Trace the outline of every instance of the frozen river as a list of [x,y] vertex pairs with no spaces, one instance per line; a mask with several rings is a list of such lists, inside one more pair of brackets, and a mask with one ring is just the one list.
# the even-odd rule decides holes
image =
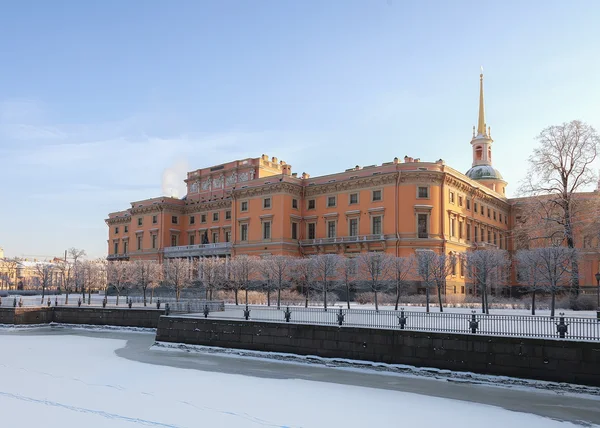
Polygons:
[[155,335],[147,333],[105,333],[44,327],[30,330],[0,330],[0,408],[5,426],[94,427],[290,427],[383,427],[404,426],[464,428],[473,426],[547,428],[600,424],[600,399],[586,395],[562,395],[525,388],[508,388],[364,371],[351,371],[334,368],[214,354],[149,350]]

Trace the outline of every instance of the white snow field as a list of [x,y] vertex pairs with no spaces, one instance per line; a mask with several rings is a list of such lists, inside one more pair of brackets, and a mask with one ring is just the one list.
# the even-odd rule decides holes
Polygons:
[[528,414],[512,412],[496,407],[394,391],[293,379],[270,379],[144,364],[117,357],[114,351],[126,345],[124,340],[63,335],[43,336],[11,335],[0,335],[0,415],[2,426],[82,427],[221,427],[225,428],[256,427],[387,427],[404,426],[462,428],[481,426],[487,427],[567,428],[575,425]]

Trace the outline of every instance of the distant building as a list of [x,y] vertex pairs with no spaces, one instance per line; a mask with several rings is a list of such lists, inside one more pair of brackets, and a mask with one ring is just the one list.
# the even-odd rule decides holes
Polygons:
[[[160,197],[131,203],[131,208],[108,215],[108,260],[117,260],[213,257],[227,257],[243,254],[259,256],[274,254],[305,256],[323,253],[344,254],[351,257],[361,252],[383,251],[400,256],[414,254],[417,249],[431,249],[438,252],[459,254],[478,248],[514,249],[511,232],[514,222],[512,203],[505,195],[507,183],[492,163],[493,143],[490,130],[485,121],[483,78],[481,74],[478,123],[471,140],[473,167],[463,174],[440,161],[428,162],[407,156],[378,165],[356,166],[337,173],[318,177],[293,173],[291,165],[267,155],[236,161],[188,172],[186,182],[187,194],[183,199]],[[464,264],[458,261],[448,282],[446,293],[466,294]],[[596,284],[589,273],[598,269],[598,254],[582,276],[582,284]]]

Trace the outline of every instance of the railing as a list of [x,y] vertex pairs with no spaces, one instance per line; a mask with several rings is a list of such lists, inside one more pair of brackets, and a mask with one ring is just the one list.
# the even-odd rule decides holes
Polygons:
[[189,300],[185,301],[178,301],[180,302],[172,300],[164,302],[166,310],[168,304],[169,313],[202,313],[206,310],[209,312],[223,312],[225,307],[224,302],[222,301]]
[[225,305],[224,311],[210,314],[210,318],[238,319],[254,321],[281,322],[384,329],[401,329],[405,330],[521,337],[565,339],[600,341],[600,319],[590,318],[566,317],[561,314],[557,317],[543,316],[497,315],[458,313],[431,313],[400,310],[378,310],[330,308],[326,311],[322,308],[283,307],[279,308],[253,305],[247,307],[249,313],[246,313],[246,306]]
[[300,241],[301,245],[320,245],[324,244],[347,243],[367,242],[380,241],[387,239],[384,234],[370,234],[368,235],[346,236],[335,237],[329,238],[305,239]]
[[124,259],[129,257],[128,253],[123,253],[121,254],[110,254],[107,256],[107,260],[113,260],[120,259]]

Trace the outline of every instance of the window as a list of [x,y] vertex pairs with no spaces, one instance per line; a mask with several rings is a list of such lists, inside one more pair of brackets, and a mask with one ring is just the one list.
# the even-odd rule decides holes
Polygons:
[[214,212],[212,216],[212,221],[214,222],[218,222],[219,220],[219,214],[218,212]]
[[243,241],[247,241],[248,239],[248,224],[242,224],[240,228],[240,240]]
[[128,231],[128,226],[124,226],[124,233],[127,233]]
[[455,202],[455,196],[454,192],[450,191],[449,194],[449,202],[452,204],[456,203]]
[[332,220],[327,222],[327,237],[330,238],[335,238],[336,236],[336,221],[334,220]]
[[226,220],[230,220],[231,218],[231,210],[227,210],[225,213],[225,218]]
[[271,198],[264,198],[263,201],[263,208],[266,209],[272,208],[271,207]]
[[451,275],[455,276],[457,272],[456,271],[456,260],[452,257],[449,258],[451,265]]
[[292,222],[291,225],[291,238],[294,239],[298,239],[297,236],[297,228],[298,224],[296,222]]
[[487,232],[487,242],[490,243],[491,243],[491,232],[489,229]]
[[205,214],[201,214],[201,223],[206,223],[207,219],[207,215]]
[[493,241],[494,245],[497,245],[497,235],[495,231],[493,234]]
[[143,218],[141,217],[140,216],[137,220],[137,222],[138,226],[142,226],[143,222]]
[[294,198],[293,200],[292,198],[292,207],[293,209],[297,209],[298,207],[298,200]]
[[481,211],[481,215],[484,215],[484,207],[482,204],[481,206],[480,209],[481,207],[480,213]]
[[119,232],[119,227],[115,227],[114,232],[116,234],[120,233]]
[[499,222],[502,222],[502,213],[499,213]]
[[139,235],[137,237],[137,250],[140,251],[142,250],[142,237],[143,236]]
[[225,231],[224,238],[225,238],[225,242],[230,242],[231,240],[231,231]]
[[349,220],[349,236],[358,236],[358,220],[357,218],[353,218]]
[[[465,260],[466,259],[462,258],[460,260],[460,276],[463,277],[464,277],[465,264]],[[461,291],[463,295],[464,293],[464,286],[463,286]]]
[[358,193],[353,193],[349,195],[349,204],[357,204],[358,202]]
[[156,249],[157,243],[157,235],[152,235],[152,249]]
[[474,204],[474,212],[477,213],[478,209],[478,205],[476,201]]
[[118,254],[118,242],[115,242],[114,245],[114,254]]
[[460,196],[458,198],[458,205],[462,207],[463,205],[463,198],[464,197]]
[[195,235],[189,235],[189,245],[195,245]]
[[218,243],[219,241],[219,232],[213,232],[212,235],[212,239],[213,243]]
[[493,219],[496,220],[496,212],[494,209],[493,214]]
[[126,241],[124,241],[123,245],[124,251],[123,249],[124,254],[127,254],[128,252],[128,242]]
[[459,239],[463,239],[463,222],[459,221],[458,224],[458,237]]
[[308,223],[307,228],[307,233],[308,239],[315,239],[316,233],[316,224],[314,223]]
[[418,198],[426,199],[429,198],[429,188],[426,186],[419,186],[418,189]]
[[502,234],[500,234],[498,235],[499,241],[499,245],[500,249],[503,249],[503,238]]
[[428,215],[426,214],[418,214],[417,219],[418,238],[428,238]]
[[507,217],[505,214],[504,219],[504,223],[507,224]]
[[470,210],[471,208],[470,199],[466,199],[466,206],[467,210]]
[[153,224],[157,224],[158,223],[157,219],[157,215],[153,215],[152,218],[152,222]]
[[467,223],[466,226],[466,239],[469,243],[471,240],[471,225]]
[[178,224],[178,217],[176,216],[172,216],[172,224]]
[[189,218],[189,224],[191,225],[195,224],[195,216],[191,215]]
[[314,209],[315,209],[316,205],[315,199],[312,199],[308,200],[308,208],[309,210]]
[[372,201],[381,201],[382,199],[382,191],[380,190],[375,190],[373,191],[372,192]]
[[491,215],[491,211],[489,207],[487,209],[487,217],[489,218],[491,217],[490,213]]
[[478,228],[476,225],[474,228],[474,242],[478,242]]
[[451,237],[455,237],[456,235],[455,224],[455,220],[456,219],[452,218],[450,220],[450,235]]
[[377,235],[382,234],[382,217],[380,216],[374,216],[372,219],[372,234]]
[[327,199],[327,207],[335,207],[336,205],[336,197],[334,196],[329,196]]
[[263,223],[263,239],[266,240],[271,239],[271,223],[270,221],[266,221],[264,222]]
[[248,211],[248,202],[246,201],[242,201],[241,204],[241,211],[243,212]]

